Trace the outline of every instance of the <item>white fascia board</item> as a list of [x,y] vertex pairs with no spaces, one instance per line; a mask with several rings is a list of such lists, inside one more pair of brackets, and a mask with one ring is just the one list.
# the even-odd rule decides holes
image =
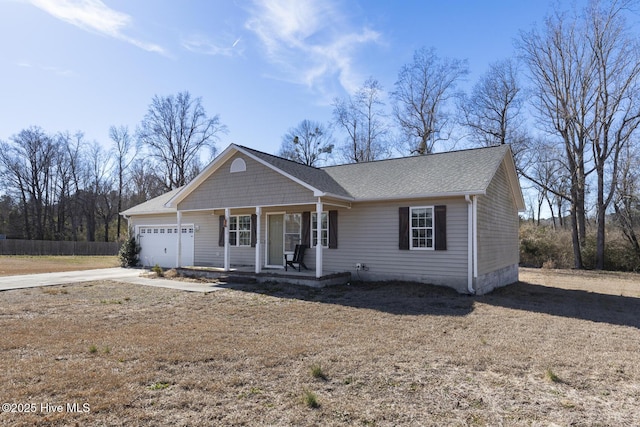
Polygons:
[[175,214],[177,210],[175,209],[171,209],[173,210],[161,211],[143,211],[132,213],[126,214],[122,213],[121,215],[130,217],[134,217],[144,215],[158,215]]
[[518,212],[524,212],[526,208],[523,195],[518,176],[513,158],[510,151],[510,156],[504,156],[510,158],[505,160],[509,165],[507,166],[508,172],[509,181],[512,193]]

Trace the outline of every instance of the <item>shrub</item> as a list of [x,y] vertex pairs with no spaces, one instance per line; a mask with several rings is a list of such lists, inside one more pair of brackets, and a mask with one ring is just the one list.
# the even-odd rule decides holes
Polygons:
[[156,275],[158,277],[162,277],[164,276],[164,272],[162,268],[157,264],[156,263],[152,269],[152,270]]
[[520,227],[520,265],[527,267],[566,268],[573,268],[573,257],[571,237],[570,231],[563,229],[557,230],[547,226],[538,226],[523,223]]
[[137,243],[134,237],[130,237],[129,239],[125,240],[119,251],[118,258],[119,256],[120,265],[123,267],[134,267],[138,265],[139,261],[140,246]]
[[[565,269],[574,267],[574,261],[571,231],[567,229],[556,229],[546,225],[536,226],[530,223],[520,223],[520,265],[526,267],[558,268]],[[605,261],[605,269],[615,271],[640,271],[640,260],[620,231],[614,227],[607,227],[606,234]],[[589,228],[582,250],[582,257],[584,268],[589,269],[595,268],[596,254],[596,239],[595,230]]]

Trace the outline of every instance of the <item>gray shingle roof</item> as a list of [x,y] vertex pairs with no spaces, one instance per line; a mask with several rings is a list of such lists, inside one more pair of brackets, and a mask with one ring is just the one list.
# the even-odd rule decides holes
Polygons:
[[286,173],[306,183],[323,192],[343,197],[351,198],[350,194],[328,174],[321,169],[312,167],[283,158],[265,153],[242,146],[237,146]]
[[[325,193],[359,201],[364,200],[402,199],[426,197],[436,197],[440,195],[469,194],[483,194],[510,148],[506,145],[433,154],[422,156],[399,158],[370,162],[315,168],[245,147],[236,145],[237,149],[243,150],[295,178]],[[156,214],[176,212],[176,208],[169,208],[164,205],[184,187],[181,187],[124,211],[123,215]]]
[[322,169],[345,189],[356,200],[367,200],[429,196],[443,194],[484,193],[508,150],[508,146],[493,147],[465,150],[420,156],[327,167]]
[[122,214],[128,216],[138,214],[156,214],[176,212],[176,208],[168,208],[164,205],[183,187],[179,187],[150,200],[125,210]]

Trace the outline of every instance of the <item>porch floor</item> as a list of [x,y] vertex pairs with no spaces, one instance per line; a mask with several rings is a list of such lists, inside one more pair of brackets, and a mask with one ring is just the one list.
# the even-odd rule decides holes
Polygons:
[[189,277],[216,279],[228,282],[262,283],[267,282],[274,282],[315,287],[322,287],[345,284],[349,283],[351,279],[351,272],[328,272],[324,274],[319,278],[315,278],[315,270],[311,269],[298,271],[290,268],[286,271],[278,268],[263,268],[261,273],[256,274],[253,266],[234,267],[227,271],[222,268],[216,267],[205,267],[194,266],[177,268],[178,274]]

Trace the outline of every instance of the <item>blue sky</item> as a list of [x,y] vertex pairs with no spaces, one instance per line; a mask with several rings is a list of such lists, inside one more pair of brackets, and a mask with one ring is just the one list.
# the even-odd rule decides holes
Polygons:
[[275,154],[284,133],[304,119],[328,122],[332,114],[331,100],[349,94],[371,76],[379,80],[385,90],[392,90],[401,66],[410,62],[414,51],[422,46],[435,47],[439,56],[467,59],[471,73],[465,84],[470,87],[492,62],[513,55],[513,41],[520,32],[542,22],[552,3],[542,0],[483,1],[479,0],[352,1],[248,0],[186,0],[174,1],[140,0],[0,0],[0,139],[5,140],[34,124],[50,133],[83,131],[88,139],[109,145],[108,130],[111,125],[127,125],[133,131],[145,114],[153,95],[171,95],[186,90],[201,99],[208,114],[217,114],[230,131],[217,143],[220,150],[232,142]]

